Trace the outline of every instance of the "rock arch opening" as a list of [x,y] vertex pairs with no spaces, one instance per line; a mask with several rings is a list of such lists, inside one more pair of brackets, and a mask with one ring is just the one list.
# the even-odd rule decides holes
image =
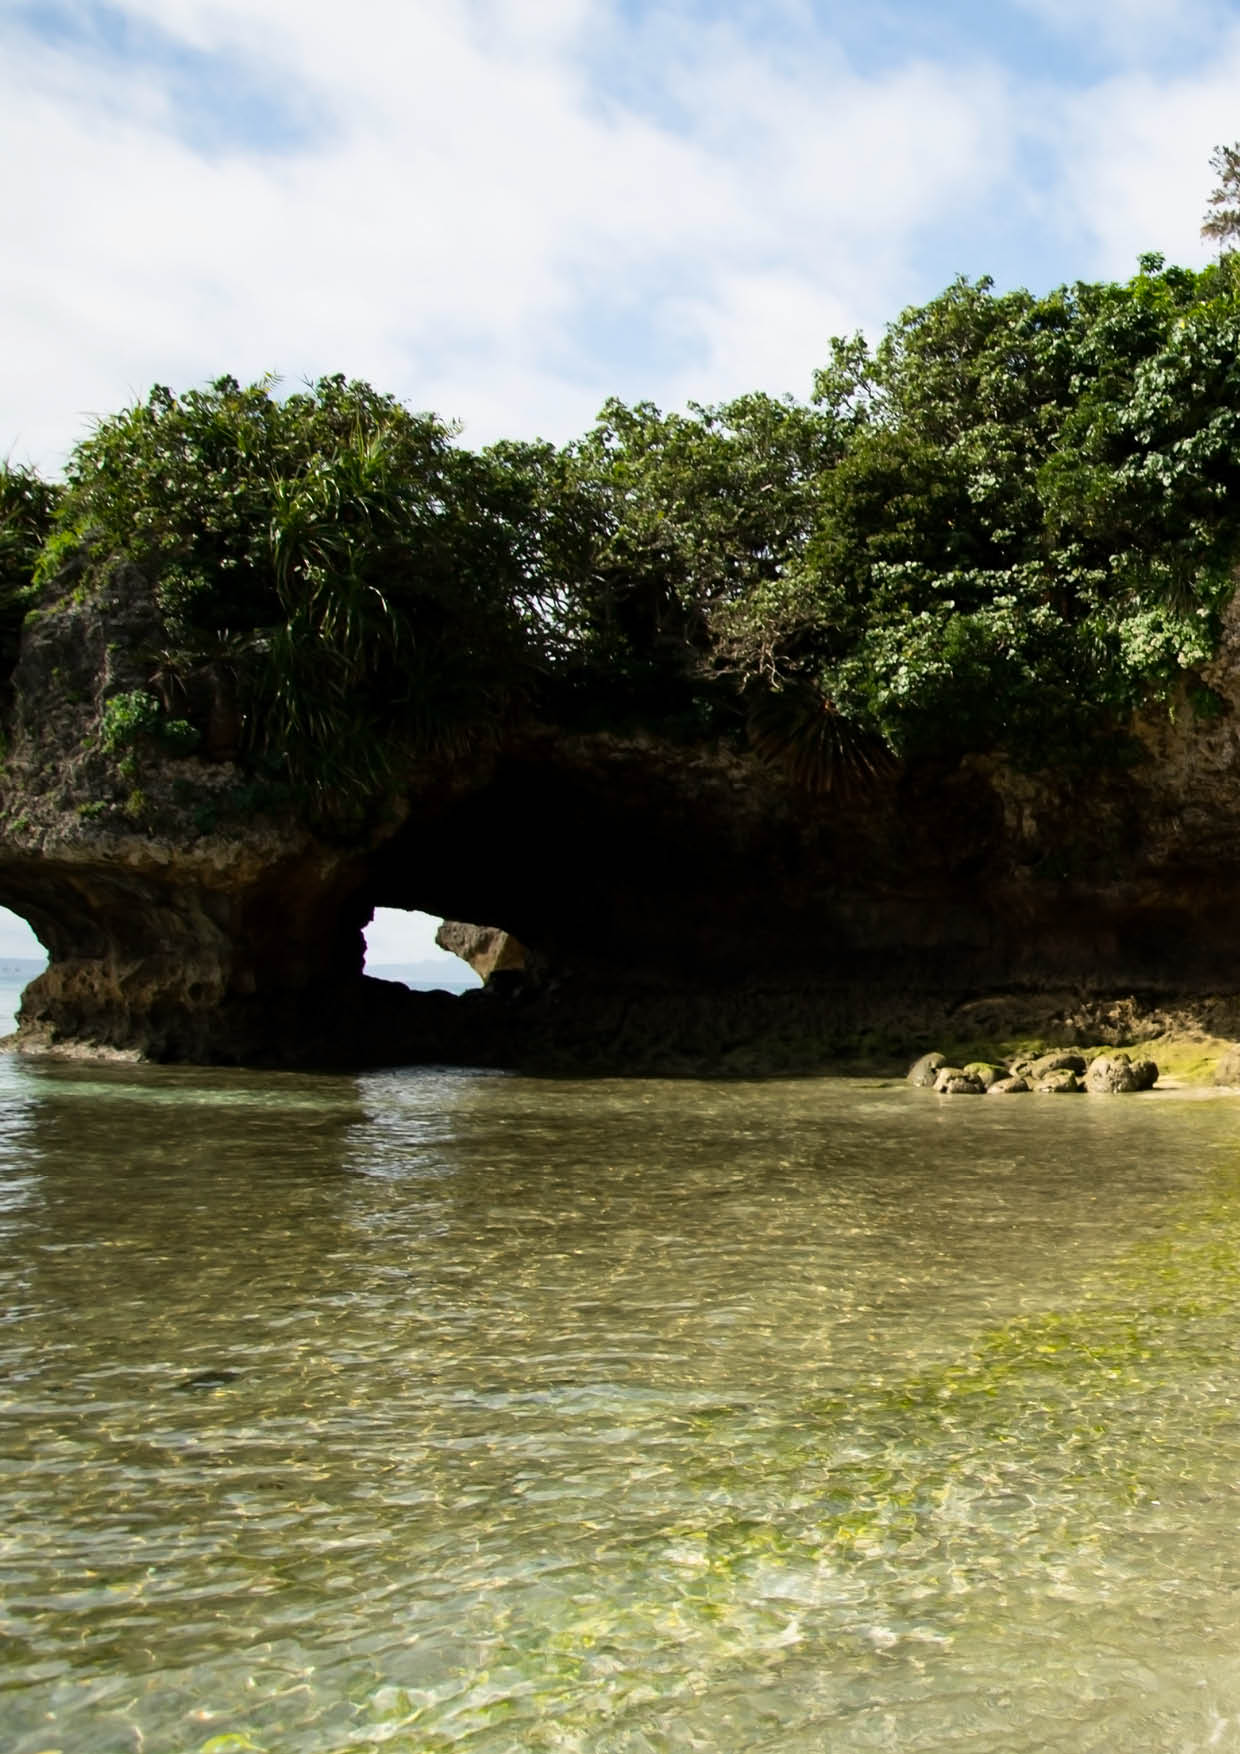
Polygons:
[[415,909],[376,907],[369,924],[362,930],[365,943],[364,973],[375,978],[397,981],[415,989],[432,989],[461,992],[481,987],[484,980],[458,948],[444,948],[437,939],[445,924],[443,918]]
[[0,1036],[14,1029],[22,992],[26,986],[44,972],[48,961],[47,951],[26,919],[8,908],[0,907]]

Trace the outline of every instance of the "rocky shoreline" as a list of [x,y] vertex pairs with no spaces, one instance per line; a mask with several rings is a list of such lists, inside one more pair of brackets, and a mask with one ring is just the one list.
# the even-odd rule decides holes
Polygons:
[[1063,1094],[1086,1092],[1098,1094],[1124,1094],[1151,1090],[1160,1076],[1157,1064],[1149,1059],[1132,1060],[1126,1052],[1099,1052],[1091,1057],[1075,1051],[1057,1051],[1030,1058],[1016,1058],[1006,1063],[974,1061],[960,1067],[951,1065],[940,1051],[928,1053],[915,1062],[907,1074],[908,1084],[944,1095],[1008,1095],[1024,1093]]

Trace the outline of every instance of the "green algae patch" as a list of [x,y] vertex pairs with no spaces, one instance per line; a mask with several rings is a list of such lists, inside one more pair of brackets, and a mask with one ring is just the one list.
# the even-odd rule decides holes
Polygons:
[[1101,1042],[1068,1044],[1043,1037],[1013,1037],[1000,1039],[971,1036],[961,1037],[946,1035],[932,1044],[951,1064],[966,1065],[972,1062],[1011,1063],[1016,1060],[1033,1059],[1052,1052],[1075,1051],[1088,1061],[1102,1054],[1125,1053],[1131,1060],[1150,1059],[1158,1066],[1160,1085],[1211,1086],[1220,1060],[1236,1044],[1223,1037],[1187,1031],[1145,1036],[1118,1044]]
[[[898,1561],[903,1550],[947,1556],[961,1520],[983,1533],[982,1548],[1041,1543],[1039,1563],[1051,1564],[1120,1530],[1135,1511],[1170,1500],[1190,1472],[1168,1450],[1169,1433],[1184,1441],[1165,1409],[1178,1398],[1180,1380],[1211,1374],[1226,1356],[1240,1307],[1240,1180],[1233,1171],[1168,1230],[1120,1258],[1102,1283],[1086,1287],[1080,1307],[1021,1316],[980,1335],[964,1355],[843,1394],[804,1401],[781,1443],[763,1458],[764,1477],[777,1502],[803,1505],[778,1528],[736,1516],[748,1466],[702,1469],[698,1484],[716,1500],[729,1500],[731,1510],[706,1530],[677,1529],[681,1542],[698,1542],[711,1575],[740,1581],[760,1559],[830,1570]],[[1193,1439],[1194,1459],[1208,1472],[1216,1433],[1231,1430],[1238,1416],[1228,1400],[1199,1420]],[[923,1577],[928,1613],[949,1603],[954,1587],[933,1563]]]
[[[682,1482],[679,1511],[605,1542],[599,1556],[606,1584],[588,1595],[543,1597],[538,1618],[512,1625],[486,1671],[460,1676],[452,1699],[378,1696],[374,1718],[386,1746],[424,1754],[501,1723],[536,1748],[549,1720],[567,1740],[588,1735],[600,1711],[645,1710],[727,1684],[744,1663],[771,1674],[784,1659],[856,1665],[895,1647],[922,1665],[938,1652],[994,1639],[1017,1603],[1036,1619],[1068,1589],[1113,1613],[1116,1591],[1132,1591],[1131,1544],[1176,1523],[1184,1501],[1209,1490],[1215,1446],[1234,1412],[1222,1407],[1199,1422],[1187,1466],[1177,1416],[1181,1380],[1215,1371],[1240,1307],[1240,1176],[1223,1174],[1157,1236],[1105,1264],[1074,1308],[1021,1315],[984,1332],[955,1358],[801,1401],[791,1416],[763,1431],[745,1430],[744,1408],[706,1406],[694,1421],[702,1448]],[[618,1653],[645,1652],[640,1681]],[[1156,1608],[1165,1582],[1155,1568],[1148,1585]]]
[[1193,1086],[1212,1084],[1220,1060],[1235,1044],[1221,1037],[1184,1034],[1153,1037],[1136,1043],[1126,1050],[1134,1060],[1142,1057],[1152,1059],[1159,1067],[1160,1081],[1171,1080]]

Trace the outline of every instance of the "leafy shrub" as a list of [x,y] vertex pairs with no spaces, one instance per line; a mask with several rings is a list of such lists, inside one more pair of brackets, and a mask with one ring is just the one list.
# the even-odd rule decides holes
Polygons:
[[186,755],[195,751],[201,743],[201,732],[187,719],[161,717],[155,728],[156,734],[171,754]]
[[823,473],[812,535],[778,580],[735,605],[730,628],[738,664],[778,688],[805,680],[896,749],[911,754],[1000,747],[1037,763],[1069,741],[1120,721],[1144,698],[1169,695],[1177,679],[1212,652],[1240,547],[1240,315],[1232,278],[1214,267],[1195,275],[1150,257],[1128,285],[1076,285],[1039,298],[961,281],[927,306],[905,312],[875,349],[839,341],[817,384],[818,398],[839,420],[844,442],[838,463]]
[[114,754],[134,743],[140,735],[153,733],[160,720],[160,703],[146,691],[134,690],[115,695],[105,702],[99,718],[98,739],[101,747],[109,754]]
[[[678,414],[609,401],[591,432],[568,446],[508,442],[471,454],[443,422],[337,376],[288,397],[228,378],[178,397],[166,388],[100,426],[74,455],[63,500],[32,486],[12,490],[30,533],[56,522],[39,565],[42,577],[75,546],[95,579],[122,558],[151,578],[163,629],[141,704],[107,705],[103,738],[158,734],[179,749],[220,720],[248,767],[344,813],[382,791],[409,760],[485,747],[518,709],[535,709],[566,723],[647,725],[667,735],[736,734],[813,788],[883,768],[882,752],[952,760],[968,749],[1000,749],[1035,765],[1120,728],[1138,703],[1170,697],[1213,651],[1240,550],[1240,271],[1233,256],[1196,274],[1149,255],[1127,285],[1077,283],[1042,296],[963,281],[897,319],[878,343],[837,339],[808,406],[756,394]],[[13,566],[28,587],[31,534]]]
[[504,516],[502,469],[455,446],[448,427],[362,385],[336,377],[280,401],[266,383],[243,388],[230,377],[180,397],[156,387],[146,402],[104,422],[73,454],[58,540],[73,538],[99,570],[125,558],[153,579],[165,634],[158,685],[168,701],[192,695],[195,676],[225,677],[245,710],[245,748],[251,756],[276,750],[298,781],[320,796],[381,786],[397,751],[455,747],[476,740],[501,718],[513,690],[522,632],[516,602],[524,583]]
[[40,478],[34,471],[0,463],[0,675],[8,676],[16,659],[20,629],[26,614],[32,610],[38,591],[34,576],[41,551],[51,532],[60,495],[59,487]]

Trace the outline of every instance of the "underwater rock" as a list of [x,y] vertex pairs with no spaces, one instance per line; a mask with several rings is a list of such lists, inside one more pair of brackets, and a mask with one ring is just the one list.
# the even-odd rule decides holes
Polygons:
[[204,1392],[226,1386],[239,1379],[240,1372],[228,1369],[202,1371],[179,1382],[176,1386],[177,1392]]

